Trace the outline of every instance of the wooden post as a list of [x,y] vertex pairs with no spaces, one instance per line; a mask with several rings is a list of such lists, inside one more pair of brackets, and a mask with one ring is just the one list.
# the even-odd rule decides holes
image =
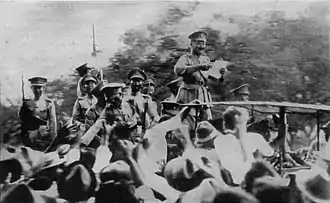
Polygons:
[[317,151],[320,151],[320,111],[317,111],[316,115],[317,119]]
[[286,108],[282,106],[281,105],[279,114],[280,118],[279,131],[280,143],[280,167],[279,171],[280,175],[282,175],[283,165],[283,163],[285,155],[285,135],[286,130],[285,115]]

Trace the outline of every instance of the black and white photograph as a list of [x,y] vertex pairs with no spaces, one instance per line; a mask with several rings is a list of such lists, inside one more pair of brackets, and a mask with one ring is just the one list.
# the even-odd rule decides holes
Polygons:
[[129,0],[88,1],[3,0],[0,4],[0,203],[330,203],[330,1],[322,0]]

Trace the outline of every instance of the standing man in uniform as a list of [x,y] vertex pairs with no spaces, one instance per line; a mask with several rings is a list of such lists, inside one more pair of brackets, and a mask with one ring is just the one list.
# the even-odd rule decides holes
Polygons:
[[137,121],[138,125],[142,127],[142,131],[147,129],[151,126],[158,122],[160,118],[156,109],[149,107],[152,102],[152,101],[149,95],[142,95],[141,90],[143,83],[147,78],[146,74],[140,69],[136,68],[132,70],[128,73],[128,78],[131,82],[131,90],[129,94],[125,95],[124,99],[123,99],[125,103],[129,105],[129,108],[126,108],[129,112],[130,117],[134,117]]
[[85,76],[90,72],[91,68],[87,66],[87,63],[84,64],[75,69],[78,73],[80,77],[79,81],[78,79],[77,90],[77,96],[78,98],[83,97],[86,95],[86,90],[83,84],[82,85],[82,81],[84,77]]
[[[249,93],[248,86],[250,85],[246,84],[243,84],[231,90],[230,93],[232,93],[233,99],[235,101],[249,101],[250,91]],[[252,111],[248,111],[249,115],[253,114],[250,117],[248,121],[248,124],[250,124],[254,122],[255,120],[255,118]]]
[[96,86],[96,83],[97,81],[95,77],[88,75],[87,75],[83,77],[82,82],[83,85],[86,90],[86,95],[83,97],[78,98],[75,103],[73,109],[72,119],[72,123],[78,123],[78,125],[84,124],[85,122],[85,114],[87,110],[96,104],[97,100],[91,93],[92,89]]
[[[151,76],[147,76],[147,79],[144,81],[143,86],[142,93],[145,98],[150,100],[149,106],[151,110],[151,112],[155,112],[158,116],[158,107],[157,102],[153,100],[153,96],[155,91],[156,81],[156,79],[155,78]],[[151,119],[148,113],[147,116],[148,116],[147,120],[151,120]]]
[[[211,103],[212,101],[210,93],[207,85],[208,79],[204,77],[201,71],[206,71],[210,69],[212,65],[209,58],[203,55],[203,51],[205,50],[207,41],[207,33],[201,31],[192,33],[188,38],[190,39],[190,53],[182,55],[174,67],[174,71],[177,76],[182,77],[182,83],[178,91],[178,94],[176,98],[176,102],[186,104],[191,102],[196,99],[201,101],[203,103]],[[202,119],[211,120],[212,118],[211,109],[211,105],[207,105],[205,108],[205,112],[206,118]]]
[[97,148],[100,144],[101,140],[108,139],[105,137],[109,135],[109,130],[115,123],[120,122],[130,125],[131,123],[128,117],[124,112],[122,106],[122,100],[123,96],[122,91],[124,84],[120,83],[109,83],[102,87],[101,92],[104,96],[106,101],[106,105],[101,114],[94,124],[88,129],[81,139],[81,143],[89,147],[93,148]]
[[22,129],[23,143],[27,146],[35,150],[43,151],[47,150],[50,146],[52,142],[57,136],[57,126],[55,105],[51,100],[46,97],[45,92],[46,87],[47,79],[42,77],[33,77],[29,79],[31,84],[31,88],[34,95],[34,99],[24,99],[23,104],[19,112],[19,116],[22,123]]

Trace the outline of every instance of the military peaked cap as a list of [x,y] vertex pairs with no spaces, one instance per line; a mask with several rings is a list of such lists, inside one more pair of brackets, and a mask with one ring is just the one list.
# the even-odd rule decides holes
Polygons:
[[130,80],[134,78],[141,78],[142,80],[146,80],[147,78],[147,74],[146,76],[145,72],[138,68],[135,68],[128,73],[128,79]]
[[30,82],[32,86],[45,86],[47,82],[47,79],[43,77],[33,77],[29,79]]
[[248,89],[249,84],[248,86],[248,84],[244,84],[240,86],[231,90],[230,92],[234,94],[235,95],[243,94],[248,95],[250,95],[250,93]]

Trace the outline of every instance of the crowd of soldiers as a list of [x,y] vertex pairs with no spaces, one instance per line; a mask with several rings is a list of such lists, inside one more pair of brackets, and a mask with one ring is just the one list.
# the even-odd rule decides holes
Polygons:
[[[118,81],[108,81],[103,79],[102,73],[84,64],[76,69],[80,76],[77,86],[77,99],[74,104],[71,118],[62,128],[65,132],[58,130],[55,105],[45,94],[47,79],[42,77],[29,78],[34,97],[30,99],[25,99],[19,113],[22,125],[21,134],[24,146],[19,153],[23,155],[24,160],[31,155],[33,151],[50,154],[54,151],[58,162],[44,168],[53,169],[56,165],[55,176],[50,173],[29,176],[32,180],[25,184],[19,183],[6,189],[0,203],[35,202],[60,202],[34,193],[49,180],[56,182],[58,197],[72,203],[87,202],[93,198],[95,203],[116,202],[135,202],[210,203],[214,202],[229,203],[275,203],[282,202],[295,203],[330,202],[329,164],[330,154],[318,159],[325,164],[321,167],[314,167],[311,173],[289,174],[287,178],[281,177],[268,160],[276,155],[276,150],[261,134],[248,132],[247,128],[254,118],[247,109],[231,106],[223,112],[223,132],[212,126],[212,99],[208,87],[209,80],[216,80],[207,77],[202,73],[212,68],[213,64],[203,53],[207,44],[207,33],[198,30],[189,36],[190,53],[183,54],[174,67],[174,73],[179,77],[167,85],[171,93],[159,112],[158,103],[152,99],[156,86],[156,79],[138,68],[134,68],[127,74],[128,84]],[[250,94],[247,83],[231,90],[234,100],[248,101]],[[63,157],[70,159],[69,155],[78,148],[79,158],[72,163],[66,160],[66,165],[61,161]],[[14,174],[13,165],[6,168]],[[330,144],[325,143],[323,147],[325,152]],[[224,74],[227,69],[220,69],[220,74]],[[33,159],[28,159],[32,169]],[[194,104],[184,108],[182,104]],[[290,154],[283,158],[291,160]],[[222,83],[224,78],[220,78],[217,82]],[[32,181],[39,176],[36,183]],[[18,163],[10,159],[12,164]],[[296,184],[296,176],[300,183]],[[322,176],[317,175],[321,170]],[[170,104],[179,104],[174,107]]]
[[[80,132],[85,134],[82,138],[82,143],[96,147],[100,144],[99,138],[104,130],[98,125],[104,125],[97,120],[106,120],[108,125],[111,125],[118,120],[123,120],[127,125],[131,132],[131,139],[137,141],[140,139],[145,131],[159,122],[160,118],[158,110],[158,104],[151,99],[155,89],[156,81],[154,77],[147,76],[145,72],[138,68],[131,70],[128,74],[129,85],[122,83],[109,83],[105,80],[101,80],[97,72],[86,64],[84,64],[76,69],[80,76],[77,87],[77,98],[73,108],[71,120],[65,125],[73,130],[72,125],[79,129]],[[169,83],[167,86],[171,91],[171,96],[165,100],[184,104],[189,103],[196,99],[203,103],[211,103],[212,101],[210,93],[207,86],[208,80],[201,73],[202,70],[208,70],[212,65],[208,57],[201,55],[206,46],[206,33],[202,32],[195,32],[189,36],[191,43],[191,52],[182,56],[174,67],[174,72],[179,78]],[[20,111],[20,118],[22,122],[22,132],[24,144],[37,150],[45,151],[57,136],[57,130],[56,112],[54,103],[45,96],[45,90],[48,79],[41,77],[34,77],[29,79],[34,96],[34,98],[23,101],[23,105]],[[235,100],[248,100],[249,91],[246,84],[236,88],[231,91],[235,96]],[[208,120],[212,119],[210,108],[212,106],[205,106],[205,118],[202,120]]]

